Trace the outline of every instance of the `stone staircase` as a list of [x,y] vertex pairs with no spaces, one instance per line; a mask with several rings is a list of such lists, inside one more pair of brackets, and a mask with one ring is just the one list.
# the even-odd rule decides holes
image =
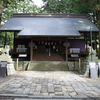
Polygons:
[[67,62],[63,61],[34,61],[30,62],[27,70],[30,71],[68,71],[69,70]]

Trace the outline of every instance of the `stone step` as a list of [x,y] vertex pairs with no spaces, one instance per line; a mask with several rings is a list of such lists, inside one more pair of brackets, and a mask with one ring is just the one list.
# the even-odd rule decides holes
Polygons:
[[63,61],[62,62],[60,61],[34,61],[30,62],[28,69],[28,71],[68,71],[69,69],[68,70],[68,66],[67,62]]

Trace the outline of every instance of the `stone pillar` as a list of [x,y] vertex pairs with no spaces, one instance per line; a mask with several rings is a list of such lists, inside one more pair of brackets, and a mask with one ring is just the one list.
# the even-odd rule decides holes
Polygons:
[[14,62],[12,61],[13,62],[8,62],[7,65],[7,75],[12,75],[16,72],[14,66]]

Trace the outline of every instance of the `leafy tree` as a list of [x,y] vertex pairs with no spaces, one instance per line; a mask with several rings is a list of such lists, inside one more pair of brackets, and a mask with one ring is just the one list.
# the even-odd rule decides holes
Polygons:
[[[38,13],[42,10],[34,4],[35,3],[30,0],[6,0],[8,1],[4,0],[5,1],[3,5],[4,5],[2,11],[2,22],[4,23],[10,18],[12,13]],[[11,47],[12,49],[13,43],[13,33],[11,32],[6,32],[4,36],[5,36],[4,40],[6,41],[3,43],[5,47],[6,44],[9,44]]]
[[98,5],[97,3],[96,8],[96,14],[98,22],[99,34],[99,59],[100,57],[100,0],[97,0]]
[[42,7],[44,12],[49,13],[66,13],[81,14],[89,14],[92,21],[92,23],[93,21],[95,25],[96,24],[99,29],[99,57],[100,55],[100,0],[41,0],[44,2],[44,6]]
[[98,4],[93,0],[41,0],[44,2],[44,6],[42,7],[44,12],[53,13],[74,13],[77,14],[75,13],[80,14],[85,14],[92,13],[95,8],[95,6]]
[[2,11],[3,0],[0,0],[0,26],[1,28],[1,23]]
[[42,7],[44,12],[49,13],[66,13],[81,14],[90,14],[90,16],[92,12],[92,14],[91,19],[95,21],[93,21],[96,25],[96,19],[97,21],[96,16],[97,18],[96,11],[100,5],[98,3],[99,0],[41,0],[44,2],[44,6]]
[[[3,0],[0,0],[0,28],[1,26],[2,14],[2,10]],[[0,31],[0,45],[2,45],[4,41],[3,42],[4,38],[4,37],[2,33]]]
[[0,32],[0,47],[3,46],[5,41],[4,40],[5,37],[3,32]]
[[40,12],[40,8],[36,6],[33,2],[31,2],[28,0],[23,1],[21,0],[18,2],[18,0],[13,0],[15,1],[8,4],[7,5],[6,9],[4,6],[3,9],[3,15],[4,13],[3,20],[1,20],[5,22],[5,20],[9,19],[12,13],[39,13]]
[[94,23],[95,24],[97,25],[97,19],[96,15],[97,17],[95,10],[96,12],[97,6],[99,6],[100,6],[100,5],[98,5],[97,1],[97,0],[96,1],[92,0],[41,0],[44,2],[44,6],[41,8],[43,8],[43,12],[50,13],[66,13],[81,14],[90,14],[90,17],[91,19]]
[[67,7],[68,9],[67,5],[68,7],[68,0],[41,0],[45,3],[44,4],[42,8],[43,8],[43,12],[50,13],[67,13],[68,11]]
[[[3,7],[7,8],[7,4],[10,4],[11,2],[15,2],[15,0],[0,0],[0,28],[1,26],[2,13],[2,9]],[[17,0],[20,1],[25,1],[23,0]],[[29,0],[31,1],[33,0]]]

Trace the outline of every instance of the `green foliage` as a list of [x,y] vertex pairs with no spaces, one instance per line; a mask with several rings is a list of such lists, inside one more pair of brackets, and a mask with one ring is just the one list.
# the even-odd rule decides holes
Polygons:
[[[30,0],[3,0],[4,4],[3,2],[2,16],[3,14],[2,18],[2,22],[4,22],[4,23],[10,18],[12,13],[37,13],[41,12],[41,10],[38,6],[37,8],[37,5],[33,4],[35,3]],[[13,41],[14,35],[13,37],[14,33],[12,32],[7,32],[7,36],[5,39],[5,32],[1,32],[3,33],[0,33],[0,37],[1,41],[0,40],[0,45],[10,45],[10,48],[13,48]]]
[[97,48],[97,53],[96,55],[99,59],[99,48]]
[[[13,40],[14,36],[13,32],[7,32],[6,43],[6,45],[9,45],[11,49],[12,47],[13,49]],[[4,47],[5,43],[5,32],[0,32],[0,47]]]
[[45,5],[43,6],[44,10],[44,12],[53,13],[72,13],[85,14],[92,13],[96,5],[95,1],[93,0],[41,0],[43,1]]
[[96,9],[100,8],[100,5],[98,3],[96,6]]
[[12,47],[13,49],[13,44],[14,36],[14,32],[7,32],[7,38],[6,45],[9,45],[11,50]]
[[3,10],[4,15],[3,18],[4,22],[6,18],[7,21],[10,17],[12,13],[39,13],[40,12],[40,8],[36,6],[33,2],[31,2],[28,0],[23,0],[25,1],[19,0],[21,1],[17,0],[13,0],[15,1],[12,1],[6,5],[6,8],[4,5]]
[[4,44],[4,36],[5,38],[4,32],[0,32],[0,46],[1,48]]
[[42,1],[46,4],[41,8],[43,8],[43,12],[50,13],[67,13],[68,11],[67,6],[69,5],[66,3],[70,2],[66,0],[44,0]]

